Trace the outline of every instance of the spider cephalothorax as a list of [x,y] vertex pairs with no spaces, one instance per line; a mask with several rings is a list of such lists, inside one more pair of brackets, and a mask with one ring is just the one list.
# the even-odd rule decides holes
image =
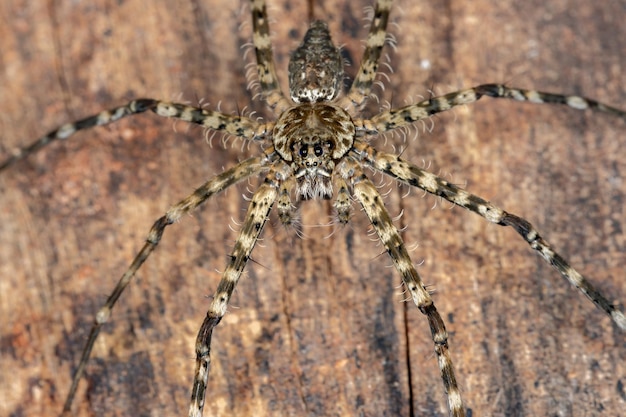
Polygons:
[[352,147],[356,130],[349,114],[339,106],[323,103],[304,103],[290,109],[283,113],[276,123],[273,133],[273,139],[275,148],[283,160],[287,162],[293,170],[297,183],[297,195],[303,199],[320,198],[329,199],[332,195],[332,175],[336,164]]

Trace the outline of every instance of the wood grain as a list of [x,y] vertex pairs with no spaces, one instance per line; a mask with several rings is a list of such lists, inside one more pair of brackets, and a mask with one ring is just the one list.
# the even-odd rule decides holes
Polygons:
[[[59,413],[93,315],[143,241],[152,222],[200,183],[258,149],[230,141],[225,148],[217,136],[209,147],[201,130],[145,114],[53,145],[0,175],[0,416],[47,416]],[[365,216],[355,206],[353,222],[347,228],[313,227],[331,221],[330,204],[312,202],[302,205],[303,240],[272,219],[235,296],[230,311],[216,332],[207,416],[288,415],[447,415],[445,400],[425,319],[399,293],[400,278],[369,234]],[[388,192],[387,203],[406,239],[451,333],[451,349],[467,406],[474,416],[619,416],[626,407],[626,336],[536,256],[513,231],[500,228],[451,205],[375,177]],[[246,88],[244,52],[249,38],[247,7],[231,1],[160,1],[24,2],[12,0],[0,4],[0,156],[62,124],[140,96],[206,102],[227,112],[254,111],[269,116]],[[615,301],[626,301],[626,238],[625,123],[614,118],[559,108],[487,100],[434,119],[431,133],[420,128],[416,139],[389,138],[384,149],[401,149],[406,157],[531,221],[558,250]],[[481,1],[398,1],[392,14],[397,50],[388,49],[392,74],[379,98],[396,104],[485,82],[506,82],[514,86],[585,95],[626,108],[626,6],[619,0],[596,2],[569,0],[509,2]],[[185,415],[194,366],[193,341],[233,240],[254,180],[216,198],[192,216],[166,230],[162,243],[121,300],[98,342],[74,406],[75,416],[140,416]],[[316,14],[329,22],[335,41],[343,46],[353,75],[361,56],[366,1],[324,1],[317,5]],[[287,57],[306,29],[306,2],[271,2],[272,28],[280,79],[285,82]]]

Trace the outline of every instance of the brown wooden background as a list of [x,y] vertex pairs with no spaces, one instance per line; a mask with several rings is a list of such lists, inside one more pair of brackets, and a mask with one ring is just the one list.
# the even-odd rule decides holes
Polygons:
[[[254,151],[237,144],[224,148],[217,137],[209,148],[201,130],[147,115],[89,132],[53,146],[0,175],[0,416],[49,416],[59,412],[92,318],[142,242],[154,219],[205,180]],[[367,233],[367,223],[357,206],[352,224],[341,230],[311,226],[330,222],[329,204],[308,202],[301,211],[306,239],[299,239],[272,219],[215,338],[212,377],[205,415],[446,416],[445,400],[425,319],[399,293],[400,278]],[[391,185],[387,205],[401,227],[425,281],[435,290],[435,301],[450,327],[452,353],[466,402],[474,416],[619,416],[626,408],[626,336],[532,252],[517,235],[434,198]],[[158,1],[26,2],[15,0],[0,3],[0,156],[60,125],[139,96],[207,102],[233,113],[250,104],[242,46],[250,40],[247,10],[239,1]],[[613,299],[625,301],[626,122],[561,108],[486,101],[434,119],[434,131],[402,144],[402,138],[390,137],[388,142],[404,148],[404,156],[529,219],[569,259]],[[597,2],[568,0],[514,2],[510,1],[398,1],[391,29],[398,43],[396,51],[388,50],[393,71],[381,96],[397,105],[429,95],[429,88],[441,93],[484,82],[507,82],[516,86],[583,94],[626,108],[626,3],[616,0]],[[194,365],[193,341],[231,246],[246,203],[241,195],[255,183],[228,191],[166,232],[162,244],[123,297],[97,344],[74,406],[76,416],[142,416],[185,415]],[[329,21],[335,38],[358,66],[367,1],[325,1],[317,4],[316,15]],[[270,9],[280,76],[285,80],[286,54],[296,46],[306,27],[306,2],[275,2]],[[258,103],[246,110],[264,110]]]

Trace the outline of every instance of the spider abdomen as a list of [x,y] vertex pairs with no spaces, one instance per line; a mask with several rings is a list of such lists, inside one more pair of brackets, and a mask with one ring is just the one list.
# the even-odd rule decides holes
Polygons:
[[322,21],[314,21],[306,34],[302,43],[292,54],[289,65],[289,76],[290,96],[296,103],[331,101],[337,96],[341,88],[343,77],[343,61],[339,50],[333,43],[326,23]]

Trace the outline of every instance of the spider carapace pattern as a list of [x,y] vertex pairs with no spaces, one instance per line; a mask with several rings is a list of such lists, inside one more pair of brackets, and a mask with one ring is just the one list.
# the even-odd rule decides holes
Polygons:
[[261,174],[263,181],[254,191],[231,253],[196,340],[196,362],[188,416],[201,416],[207,395],[207,385],[211,364],[211,340],[214,329],[226,313],[228,304],[272,209],[276,209],[280,222],[289,227],[294,221],[296,205],[305,200],[331,199],[338,224],[347,224],[350,219],[353,200],[359,204],[399,273],[408,296],[427,319],[450,415],[463,417],[466,413],[450,353],[448,332],[429,291],[416,269],[401,236],[383,202],[384,198],[369,177],[371,172],[378,172],[471,211],[492,223],[513,228],[527,244],[600,309],[610,316],[618,328],[626,331],[626,319],[621,311],[563,258],[528,221],[487,201],[395,154],[379,150],[369,143],[385,133],[404,128],[454,107],[473,103],[484,96],[536,103],[560,104],[576,109],[608,113],[626,121],[626,112],[584,97],[547,93],[510,87],[502,84],[486,84],[440,96],[434,96],[406,106],[384,111],[370,118],[360,118],[360,112],[371,94],[384,44],[392,1],[379,1],[374,6],[364,53],[357,74],[348,91],[344,92],[344,61],[339,49],[333,44],[326,22],[313,21],[300,46],[292,53],[289,65],[289,99],[280,89],[273,60],[266,4],[259,0],[252,0],[249,5],[252,13],[253,43],[257,61],[257,86],[275,116],[274,121],[263,121],[239,115],[230,115],[195,106],[152,99],[136,99],[127,104],[60,127],[26,147],[16,150],[0,166],[2,171],[54,141],[67,138],[82,130],[114,122],[124,117],[150,111],[162,116],[201,125],[209,130],[235,136],[251,143],[260,144],[261,154],[242,161],[207,181],[190,195],[173,206],[152,226],[145,243],[98,312],[67,395],[63,411],[69,413],[79,384],[102,325],[107,322],[114,306],[141,266],[156,248],[165,229],[218,193],[239,182]]

